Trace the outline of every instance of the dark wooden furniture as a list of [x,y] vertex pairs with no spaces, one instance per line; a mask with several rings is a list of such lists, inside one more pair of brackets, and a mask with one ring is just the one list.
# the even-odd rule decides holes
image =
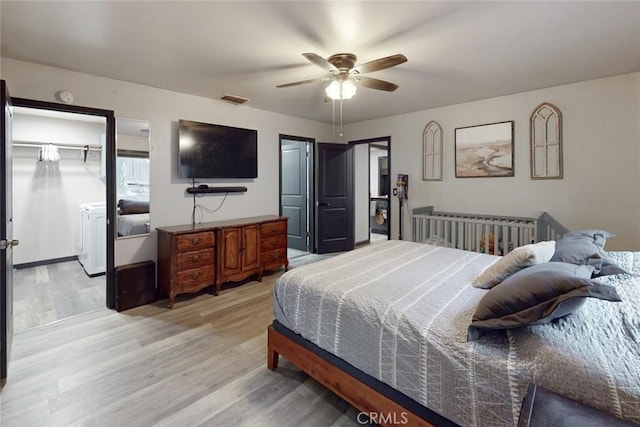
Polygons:
[[274,269],[284,264],[286,270],[288,269],[287,248],[287,220],[277,220],[264,222],[260,225],[261,247],[261,274],[266,270]]
[[261,280],[260,267],[260,225],[256,223],[250,223],[250,224],[226,226],[218,229],[219,241],[219,274],[216,280],[216,294],[219,289],[221,283],[231,281],[237,281],[245,279],[254,274],[259,274],[259,280]]
[[218,295],[222,284],[231,281],[240,281],[256,274],[260,281],[264,271],[284,265],[288,270],[287,247],[287,218],[273,215],[268,215],[190,225],[171,226],[158,228],[158,289],[160,296],[169,298],[169,307],[172,307],[178,294],[197,292],[215,284],[214,294]]
[[151,261],[142,262],[115,267],[116,296],[115,305],[116,310],[120,312],[125,310],[154,302],[156,298],[155,262]]
[[281,355],[294,365],[362,412],[368,414],[384,414],[384,419],[377,420],[379,425],[396,425],[400,424],[419,427],[434,427],[434,425],[395,401],[329,362],[315,353],[276,330],[272,325],[268,327],[268,346],[267,367],[271,370],[277,370],[279,355]]
[[196,227],[187,226],[183,227],[170,227],[158,230],[158,289],[160,296],[169,296],[169,307],[173,307],[177,294],[197,292],[204,288],[213,284],[215,279],[215,233],[213,229],[205,229]]

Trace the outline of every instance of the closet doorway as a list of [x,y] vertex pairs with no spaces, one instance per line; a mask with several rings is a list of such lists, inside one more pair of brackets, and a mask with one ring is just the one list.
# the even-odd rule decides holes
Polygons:
[[113,227],[107,225],[113,205],[108,196],[112,190],[112,155],[114,121],[113,112],[13,98],[13,196],[14,234],[21,244],[14,249],[13,296],[14,318],[14,333],[109,306],[108,289],[114,288],[108,272],[113,270]]

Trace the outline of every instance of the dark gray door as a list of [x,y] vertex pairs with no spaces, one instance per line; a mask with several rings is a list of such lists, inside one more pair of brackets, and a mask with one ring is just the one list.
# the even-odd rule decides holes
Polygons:
[[12,246],[16,245],[17,241],[13,240],[12,226],[12,123],[11,102],[6,82],[1,79],[0,84],[0,100],[3,107],[3,113],[0,122],[0,165],[2,165],[2,173],[0,173],[0,379],[3,385],[7,375],[13,332],[13,317]]
[[283,215],[288,217],[288,232],[287,247],[303,251],[308,251],[308,187],[307,178],[308,174],[307,159],[307,143],[303,141],[295,141],[283,140],[281,147],[281,211]]
[[317,145],[317,163],[316,167],[317,175],[317,253],[327,253],[353,250],[355,244],[354,229],[355,218],[354,211],[354,179],[353,146],[344,144],[332,144],[322,143]]

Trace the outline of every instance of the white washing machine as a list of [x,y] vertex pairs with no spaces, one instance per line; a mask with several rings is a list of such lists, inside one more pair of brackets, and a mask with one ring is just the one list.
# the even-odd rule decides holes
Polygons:
[[96,203],[85,203],[79,205],[80,223],[78,238],[77,242],[79,247],[79,252],[78,259],[87,274],[91,276],[105,273],[106,269],[106,205],[103,201]]

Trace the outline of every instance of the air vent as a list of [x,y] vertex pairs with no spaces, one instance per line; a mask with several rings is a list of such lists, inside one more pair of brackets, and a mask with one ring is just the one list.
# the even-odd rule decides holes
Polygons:
[[250,99],[234,95],[226,94],[220,98],[221,100],[229,102],[237,105],[241,105],[249,101],[249,100]]

